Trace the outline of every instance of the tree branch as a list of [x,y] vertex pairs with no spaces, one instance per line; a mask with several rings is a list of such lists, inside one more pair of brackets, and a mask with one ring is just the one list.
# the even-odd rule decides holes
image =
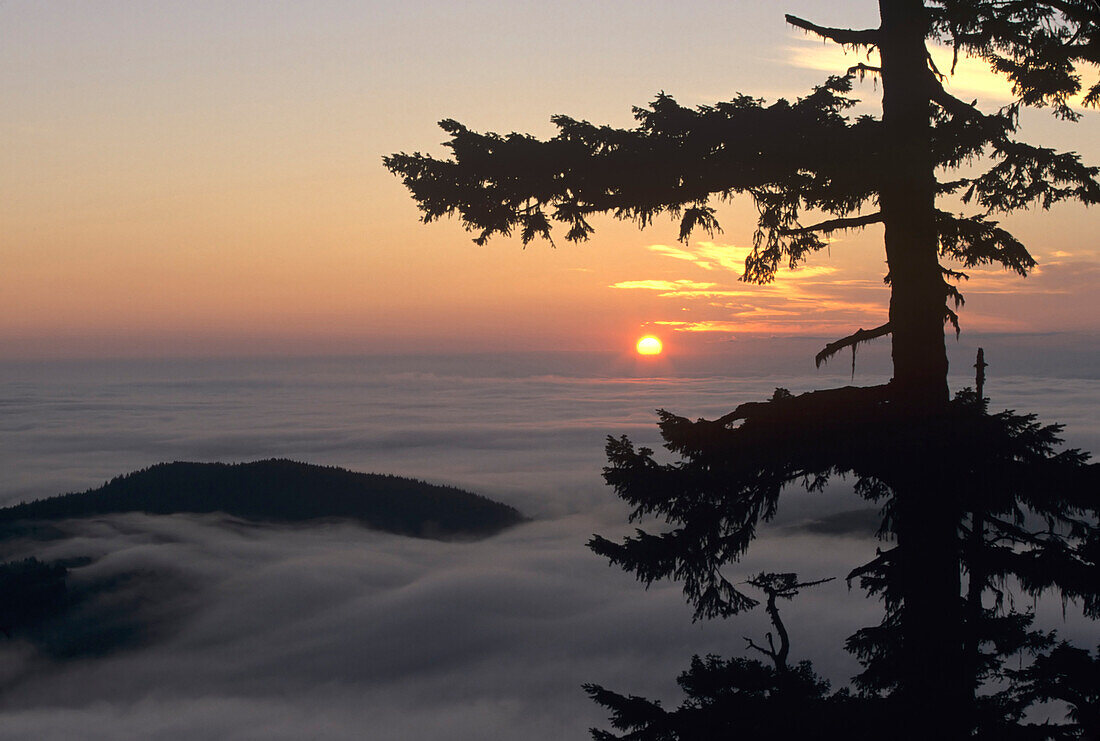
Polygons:
[[782,228],[777,231],[781,236],[791,236],[805,234],[813,232],[821,232],[828,233],[836,230],[845,229],[860,228],[872,224],[881,222],[883,218],[880,212],[857,217],[832,219],[808,226],[795,228]]
[[1003,140],[1009,132],[1015,130],[1015,124],[1011,116],[1003,114],[999,115],[989,115],[982,112],[974,105],[967,103],[948,92],[939,80],[933,79],[930,98],[952,116],[957,116],[974,122],[984,127],[996,127],[992,129],[986,129],[992,141]]
[[[1081,15],[1081,8],[1075,6],[1070,3],[1063,0],[1046,0],[1046,3],[1055,9],[1060,11],[1066,18],[1071,19],[1077,22],[1082,22],[1085,20]],[[1100,9],[1100,8],[1094,8],[1093,13]]]
[[926,58],[930,70],[936,79],[941,82],[947,77],[944,74],[940,72],[930,51],[926,51]]
[[853,409],[866,409],[886,401],[890,395],[890,384],[869,387],[847,387],[819,390],[766,402],[744,402],[731,412],[713,421],[716,427],[727,427],[740,420],[765,420],[780,425],[806,425],[808,420],[819,423],[840,417],[851,417]]
[[881,67],[872,66],[861,62],[853,66],[848,68],[847,73],[848,76],[858,74],[861,81],[865,76],[867,74],[881,74],[882,70]]
[[855,348],[858,344],[889,334],[892,330],[891,324],[888,322],[878,327],[870,330],[865,330],[861,328],[851,335],[826,345],[826,347],[815,356],[815,366],[819,368],[823,362],[825,362],[839,351],[847,347]]
[[787,13],[785,17],[786,22],[805,31],[811,32],[840,44],[848,46],[873,46],[878,44],[879,30],[875,29],[858,30],[823,27]]
[[958,314],[947,306],[944,306],[944,323],[950,323],[955,330],[957,339],[961,336],[961,326],[959,320]]
[[776,651],[771,632],[767,633],[768,642],[772,650],[772,657],[778,672],[786,671],[790,647],[789,636],[781,619],[776,604],[776,593],[772,590],[768,595],[766,609],[780,639],[780,648]]
[[747,643],[747,647],[758,651],[769,657],[774,661],[776,656],[774,652],[755,644],[751,638],[743,637]]
[[851,582],[858,578],[872,575],[878,570],[888,566],[898,550],[896,546],[886,551],[879,551],[873,560],[854,569],[845,577],[849,587],[851,587]]
[[974,106],[965,102],[951,94],[937,81],[937,84],[933,87],[931,99],[949,113],[966,118],[974,120],[983,120],[987,117]]
[[[798,590],[806,587],[820,585],[835,580],[836,577],[830,577],[812,581],[798,583],[793,586],[791,590]],[[798,592],[794,591],[790,591],[790,593],[786,593],[779,595],[789,599]]]

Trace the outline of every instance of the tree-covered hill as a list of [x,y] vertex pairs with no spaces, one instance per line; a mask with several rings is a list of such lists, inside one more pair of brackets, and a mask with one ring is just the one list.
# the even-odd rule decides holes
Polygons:
[[23,520],[55,520],[127,512],[157,514],[222,512],[252,521],[297,522],[327,518],[353,519],[375,529],[418,537],[440,538],[461,536],[487,537],[525,519],[512,507],[460,489],[391,475],[369,474],[279,459],[237,464],[184,462],[163,463],[113,479],[101,487],[80,493],[71,493],[0,509],[0,533]]

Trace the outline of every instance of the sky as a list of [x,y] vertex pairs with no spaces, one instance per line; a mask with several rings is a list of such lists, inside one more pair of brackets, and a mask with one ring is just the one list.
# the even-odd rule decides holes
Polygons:
[[[737,282],[755,224],[754,208],[742,199],[719,209],[724,233],[679,244],[671,221],[645,229],[603,219],[590,243],[522,246],[507,238],[477,248],[454,220],[424,226],[408,193],[381,165],[382,156],[399,151],[445,154],[436,121],[452,117],[475,129],[553,135],[549,117],[557,112],[620,126],[632,125],[630,110],[665,90],[686,105],[713,103],[743,92],[767,98],[795,97],[861,59],[785,25],[782,12],[799,14],[826,25],[875,26],[874,2],[656,2],[337,2],[99,2],[6,0],[0,9],[0,264],[0,356],[7,358],[609,349],[631,346],[641,333],[659,334],[673,353],[735,340],[786,335],[834,338],[885,321],[881,230],[845,235],[801,268],[762,288]],[[983,333],[1098,332],[1095,282],[1100,273],[1096,212],[1071,204],[1003,219],[1041,261],[1027,281],[997,270],[973,270],[962,317],[964,330]],[[1024,133],[1030,141],[1081,152],[1087,162],[1100,163],[1098,113],[1089,111],[1078,124],[1060,124],[1043,111],[1024,116]],[[962,65],[949,86],[993,109],[1009,100],[1005,87],[978,64]],[[872,110],[880,90],[869,78],[856,91]]]

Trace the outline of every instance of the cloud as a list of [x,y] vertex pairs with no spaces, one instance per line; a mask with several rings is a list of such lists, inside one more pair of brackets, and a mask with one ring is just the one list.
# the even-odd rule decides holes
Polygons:
[[[992,71],[987,62],[980,59],[961,55],[952,70],[953,51],[948,47],[930,44],[929,49],[937,66],[946,76],[944,86],[949,93],[968,100],[975,98],[982,102],[1000,105],[1014,100],[1010,83],[1002,76]],[[835,74],[841,74],[849,68],[861,63],[871,66],[879,66],[878,50],[850,52],[835,44],[822,44],[820,38],[805,35],[800,32],[792,32],[792,43],[785,49],[788,62],[796,67]]]
[[[1012,90],[1012,85],[1006,77],[994,71],[988,62],[980,58],[960,54],[956,61],[952,47],[929,43],[928,47],[937,69],[945,75],[943,84],[947,92],[967,102],[977,100],[979,104],[1000,106],[1013,102],[1016,98]],[[785,61],[795,67],[838,75],[860,63],[875,67],[880,64],[877,50],[846,51],[843,47],[830,43],[823,43],[819,37],[792,30],[790,43],[785,49]],[[1083,107],[1084,91],[1070,98],[1071,105]],[[876,94],[879,88],[876,75],[867,74],[872,78]],[[1086,83],[1082,87],[1085,92],[1090,86]],[[804,91],[795,95],[805,95]]]
[[661,280],[645,280],[623,281],[612,284],[610,288],[627,289],[639,289],[663,291],[673,294],[683,290],[692,291],[703,291],[715,287],[716,283],[704,283],[684,279],[675,281]]
[[961,281],[959,285],[964,294],[983,294],[1010,293],[1015,295],[1072,294],[1095,285],[1095,280],[1100,274],[1100,261],[1080,258],[1072,259],[1068,253],[1052,253],[1052,259],[1043,260],[1025,279],[1016,273],[1001,269],[967,269],[968,280]]
[[[605,713],[585,698],[579,684],[593,681],[622,692],[679,701],[675,678],[694,653],[742,654],[742,635],[762,636],[769,624],[761,609],[727,620],[692,624],[679,585],[659,582],[648,590],[583,547],[594,531],[613,538],[630,531],[626,508],[600,481],[605,435],[627,433],[638,443],[660,449],[653,409],[714,418],[741,401],[767,398],[777,384],[799,391],[832,382],[824,375],[792,375],[790,358],[799,357],[810,374],[816,341],[761,338],[732,343],[696,376],[680,367],[669,379],[630,375],[634,360],[569,355],[566,370],[545,356],[453,361],[401,360],[402,371],[386,370],[388,359],[313,360],[284,366],[276,360],[246,369],[214,362],[183,374],[223,376],[217,383],[159,383],[136,364],[37,369],[32,379],[8,383],[0,442],[0,468],[21,473],[22,486],[52,494],[59,479],[79,490],[128,469],[130,460],[164,452],[192,460],[208,449],[232,458],[262,457],[309,439],[323,462],[447,481],[502,498],[538,520],[479,543],[438,543],[400,538],[337,522],[311,527],[256,526],[215,516],[117,516],[67,523],[69,538],[37,544],[5,542],[3,557],[94,558],[74,571],[75,584],[94,593],[71,627],[137,630],[141,640],[116,642],[110,652],[70,660],[49,659],[24,642],[0,642],[0,740],[244,738],[395,739],[582,738],[590,725],[606,727]],[[829,517],[865,506],[842,481],[822,492],[785,491],[776,520],[762,527],[745,560],[725,572],[736,581],[763,570],[795,571],[808,578],[840,576],[873,556],[877,541],[858,536],[858,518]],[[1071,381],[1011,376],[1011,359],[1057,356],[1057,339],[1024,338],[1015,352],[989,353],[996,404],[1043,412],[1044,420],[1065,422],[1071,444],[1099,448],[1095,377]],[[879,605],[838,581],[811,590],[783,609],[797,658],[810,658],[839,685],[857,669],[839,645],[855,628],[878,621]],[[1062,620],[1058,604],[1047,622],[1071,637],[1092,638],[1093,626]],[[951,366],[968,382],[973,352]],[[109,435],[92,450],[74,432]],[[744,358],[765,357],[756,377],[745,373]],[[835,534],[807,532],[820,522],[832,523]],[[144,437],[156,442],[147,451],[132,452]],[[433,445],[417,445],[418,429]]]
[[[700,282],[691,278],[624,281],[611,286],[617,288],[640,288],[659,291],[658,297],[675,301],[679,310],[690,309],[699,316],[690,320],[664,318],[652,322],[684,332],[756,334],[763,333],[848,333],[858,325],[882,323],[888,294],[880,278],[846,275],[843,269],[834,265],[802,265],[792,270],[781,270],[770,284],[762,285],[739,283]],[[712,242],[699,242],[689,247],[649,246],[650,251],[680,261],[686,261],[706,271],[724,270],[738,276],[749,249]]]
[[883,518],[879,508],[865,507],[853,510],[847,510],[800,522],[789,526],[790,531],[820,534],[824,535],[866,537],[876,532],[882,523]]
[[706,241],[696,242],[693,246],[671,246],[660,244],[647,245],[647,249],[658,254],[675,259],[688,261],[705,270],[723,270],[730,271],[739,276],[743,270],[745,259],[752,249],[737,246]]
[[777,277],[777,280],[790,281],[809,281],[822,276],[833,275],[838,272],[839,269],[833,266],[807,266],[803,265],[793,270],[789,270]]
[[[340,524],[306,528],[244,527],[209,516],[122,516],[72,524],[74,539],[50,545],[45,556],[95,551],[98,578],[144,568],[147,578],[168,572],[182,577],[171,598],[130,602],[131,621],[143,621],[171,608],[176,622],[155,640],[82,661],[47,661],[8,643],[0,651],[8,671],[0,738],[73,738],[110,739],[224,737],[371,739],[523,737],[538,741],[583,736],[588,726],[605,724],[603,712],[585,699],[579,685],[590,680],[624,692],[676,701],[674,679],[693,653],[742,654],[741,635],[761,635],[769,628],[762,609],[728,620],[692,624],[678,585],[660,582],[647,590],[582,547],[589,532],[623,533],[622,512],[605,511],[529,524],[479,544],[435,543],[395,537]],[[830,494],[787,493],[782,503],[789,516],[764,527],[745,560],[727,571],[737,581],[761,570],[795,571],[808,578],[839,577],[874,556],[878,542],[866,536],[873,523],[867,510],[823,517],[821,507],[844,506],[850,499],[835,490]],[[857,667],[838,647],[844,636],[879,619],[879,606],[839,580],[804,593],[782,611],[798,658],[809,657],[826,676],[842,683]],[[1088,637],[1090,626],[1072,617],[1059,630],[1075,638]]]
[[716,283],[706,283],[683,279],[673,281],[656,279],[645,280],[624,281],[611,284],[609,288],[626,289],[639,289],[659,291],[658,297],[663,298],[695,299],[700,298],[738,297],[746,297],[755,295],[751,289],[734,289],[722,288]]
[[703,269],[710,270],[715,269],[715,265],[711,262],[703,258],[695,252],[688,249],[660,244],[653,244],[646,247],[648,250],[664,256],[676,259],[688,261]]
[[696,332],[734,332],[741,331],[745,325],[740,323],[729,321],[706,320],[696,322],[678,321],[657,321],[653,324],[670,327],[679,331]]
[[721,298],[748,297],[756,295],[752,290],[715,290],[700,290],[672,291],[660,294],[659,297],[664,298]]
[[[241,527],[213,516],[117,516],[69,525],[73,538],[44,545],[45,559],[92,552],[97,561],[74,572],[79,580],[107,579],[142,568],[147,576],[177,574],[157,600],[130,601],[130,621],[142,622],[170,608],[176,618],[171,630],[142,645],[125,645],[104,658],[52,663],[6,645],[0,658],[16,665],[3,699],[5,722],[0,738],[32,737],[139,738],[157,728],[170,735],[250,735],[261,726],[289,724],[281,738],[312,731],[319,738],[392,738],[427,737],[465,739],[518,733],[535,740],[584,735],[586,727],[603,723],[603,712],[583,698],[579,684],[594,680],[627,691],[667,697],[673,690],[673,679],[694,652],[731,652],[729,625],[720,621],[693,625],[677,584],[658,584],[647,590],[582,547],[589,532],[621,533],[625,519],[618,509],[533,523],[480,543],[426,543],[337,524],[309,528]],[[855,667],[834,645],[860,623],[872,620],[878,608],[844,589],[818,591],[783,612],[801,655],[820,659],[822,672],[843,677]],[[775,569],[807,564],[793,553],[815,552],[813,575],[839,574],[873,555],[873,543],[835,541],[827,550],[814,537],[785,534],[777,529],[736,572],[752,573],[766,563]],[[767,618],[754,614],[736,629],[762,633]]]

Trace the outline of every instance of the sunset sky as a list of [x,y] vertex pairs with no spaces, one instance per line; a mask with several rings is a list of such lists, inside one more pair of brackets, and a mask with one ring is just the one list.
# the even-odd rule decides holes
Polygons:
[[[399,151],[445,154],[436,121],[451,117],[477,129],[551,135],[550,115],[562,112],[599,123],[631,126],[631,109],[664,90],[686,105],[713,103],[742,91],[770,99],[803,95],[814,84],[862,59],[786,26],[783,11],[830,25],[877,26],[874,2],[660,2],[640,1],[310,2],[94,2],[7,0],[0,8],[0,358],[259,353],[354,353],[631,347],[641,334],[659,334],[671,351],[729,338],[781,335],[837,336],[884,322],[883,254],[879,227],[842,237],[804,267],[763,288],[737,282],[756,222],[752,204],[742,199],[720,210],[725,233],[679,245],[671,221],[643,230],[604,219],[588,244],[530,245],[502,238],[477,248],[454,220],[424,226],[408,193],[380,164],[383,155]],[[964,332],[1100,331],[1098,212],[1073,204],[1003,218],[1041,262],[1027,281],[998,270],[973,270],[962,317]],[[1090,110],[1078,124],[1064,124],[1042,111],[1024,115],[1024,139],[1078,152],[1091,164],[1100,164],[1100,114]],[[1008,90],[979,65],[962,65],[950,87],[992,109],[1008,101]],[[873,107],[881,90],[868,78],[856,92]]]

